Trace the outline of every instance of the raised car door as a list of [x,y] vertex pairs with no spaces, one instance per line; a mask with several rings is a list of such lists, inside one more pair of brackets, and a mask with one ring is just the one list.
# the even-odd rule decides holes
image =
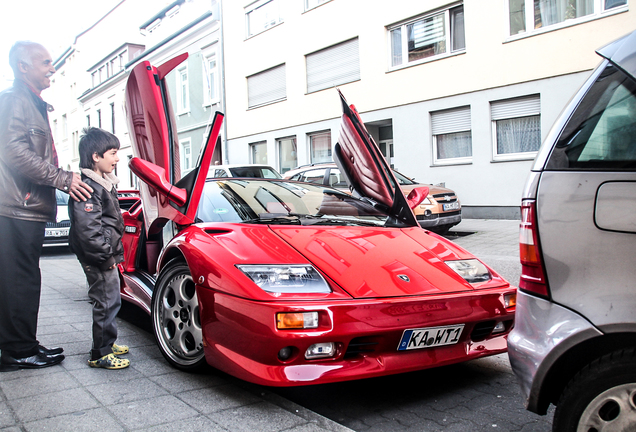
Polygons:
[[189,57],[185,52],[156,68],[147,61],[139,63],[131,72],[126,85],[126,109],[134,156],[129,164],[131,169],[143,182],[139,187],[140,194],[144,208],[144,218],[146,230],[149,234],[158,233],[169,219],[180,225],[187,225],[194,222],[197,208],[220,130],[223,114],[217,112],[212,121],[208,137],[195,168],[182,178],[180,169],[179,148],[175,119],[171,104],[165,76]]
[[421,196],[424,190],[413,192],[413,196],[409,195],[408,201],[401,190],[398,183],[385,159],[372,137],[367,130],[353,105],[348,105],[342,93],[338,90],[341,99],[343,111],[339,138],[334,148],[334,159],[349,186],[355,195],[365,198],[377,206],[383,207],[392,217],[387,224],[395,226],[419,226],[411,208],[420,203],[414,203],[416,199],[423,200],[426,196],[428,191]]

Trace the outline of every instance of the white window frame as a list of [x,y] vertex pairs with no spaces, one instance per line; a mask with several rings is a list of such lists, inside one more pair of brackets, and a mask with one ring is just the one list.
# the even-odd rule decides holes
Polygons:
[[[266,164],[268,163],[267,146],[267,141],[260,141],[258,142],[250,143],[249,146],[249,153],[250,163],[255,164],[265,163]],[[254,155],[254,149],[258,146],[263,146],[265,149],[265,162],[262,162],[255,160]]]
[[[245,8],[245,21],[246,39],[253,37],[284,22],[282,17],[281,8],[279,0],[261,0],[254,2]],[[267,18],[264,23],[252,23],[253,18],[256,18],[258,14],[265,14]],[[271,18],[267,14],[272,14]]]
[[[448,6],[443,10],[438,10],[432,13],[424,14],[412,19],[387,27],[388,49],[388,62],[389,70],[396,70],[425,63],[443,58],[452,56],[466,52],[465,43],[464,47],[453,51],[454,34],[451,27],[451,10],[461,6],[463,7],[463,2],[459,2]],[[443,15],[444,28],[445,30],[444,37],[446,41],[446,51],[439,54],[408,62],[408,26],[419,21],[431,18],[438,15]],[[401,32],[401,53],[402,63],[393,65],[393,51],[392,32],[399,28]],[[464,30],[464,40],[466,34]]]
[[192,151],[191,138],[186,138],[179,141],[180,154],[181,168],[182,176],[193,169],[192,158]]
[[[178,69],[176,75],[176,79],[177,99],[178,107],[177,111],[178,115],[186,114],[190,112],[189,84],[189,80],[188,69],[187,65],[183,67]],[[185,75],[185,79],[183,78]]]
[[[283,174],[288,171],[297,167],[298,165],[298,141],[296,135],[276,139],[276,152],[277,168],[280,174]],[[281,149],[282,141],[286,140],[292,140],[293,144],[296,148],[295,153],[296,151],[295,158],[296,161],[295,166],[290,167],[283,171],[282,163],[282,159]]]
[[303,5],[305,13],[306,12],[310,10],[314,9],[322,5],[331,1],[332,0],[303,0]]
[[287,99],[286,90],[286,65],[282,64],[247,77],[248,95],[248,109],[255,108],[285,100]]
[[[310,163],[322,163],[329,162],[333,160],[333,149],[331,137],[331,130],[326,130],[322,131],[314,132],[307,134],[308,155],[309,154]],[[313,155],[314,157],[313,146],[315,137],[328,137],[329,141],[329,158],[324,160],[314,160]]]
[[525,29],[515,34],[511,34],[510,18],[510,0],[505,0],[505,21],[506,35],[507,39],[512,40],[526,37],[537,34],[551,31],[606,17],[615,14],[624,12],[628,10],[629,0],[626,0],[626,4],[613,7],[614,8],[605,9],[606,0],[593,0],[593,13],[576,18],[566,20],[539,28],[534,29],[534,0],[520,0],[524,1]]
[[[219,69],[218,57],[216,47],[214,50],[210,51],[204,56],[203,67],[203,74],[204,78],[203,85],[203,89],[204,93],[203,98],[203,106],[209,106],[219,102],[220,98],[218,81]],[[209,63],[213,58],[215,62],[214,70],[210,70]],[[213,97],[211,94],[213,89]]]
[[306,65],[307,93],[311,93],[332,88],[336,86],[360,80],[360,65],[359,42],[358,38],[354,38],[331,46],[309,54],[305,55]]
[[[472,163],[472,128],[471,119],[472,115],[470,106],[463,106],[432,112],[430,113],[432,141],[433,165],[451,165],[468,164]],[[439,136],[453,134],[463,132],[471,132],[471,155],[466,157],[444,158],[438,158],[437,141]]]
[[504,161],[533,159],[539,151],[508,153],[498,154],[497,131],[497,121],[504,120],[535,116],[539,116],[539,125],[541,122],[541,112],[540,95],[533,95],[490,102],[491,115],[492,161]]

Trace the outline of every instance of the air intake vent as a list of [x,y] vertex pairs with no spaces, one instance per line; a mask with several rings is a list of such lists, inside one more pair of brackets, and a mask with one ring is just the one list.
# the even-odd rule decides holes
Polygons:
[[347,350],[345,354],[345,358],[360,355],[360,354],[374,352],[378,343],[377,339],[370,337],[360,337],[352,339],[348,346]]
[[492,332],[497,321],[487,321],[481,322],[476,324],[471,334],[471,340],[477,342],[475,341],[480,341],[486,339]]

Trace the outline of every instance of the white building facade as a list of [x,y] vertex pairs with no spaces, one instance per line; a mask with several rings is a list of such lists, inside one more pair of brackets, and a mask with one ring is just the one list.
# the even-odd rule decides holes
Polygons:
[[636,16],[627,0],[446,0],[385,2],[378,0],[262,0],[223,2],[227,138],[227,158],[230,163],[268,163],[283,172],[301,165],[332,160],[331,148],[336,143],[341,109],[335,86],[341,90],[349,102],[354,104],[391,165],[406,175],[424,183],[442,183],[456,191],[463,205],[464,217],[518,218],[521,191],[539,146],[563,107],[601,59],[593,51],[636,28]]

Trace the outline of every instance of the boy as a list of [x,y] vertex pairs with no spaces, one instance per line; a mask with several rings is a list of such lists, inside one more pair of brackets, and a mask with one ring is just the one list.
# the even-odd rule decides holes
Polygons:
[[86,201],[69,201],[69,215],[71,222],[69,237],[70,248],[76,255],[87,278],[89,287],[88,294],[93,304],[92,348],[89,366],[110,369],[121,369],[129,366],[130,361],[116,356],[129,352],[128,346],[114,344],[117,337],[117,327],[115,319],[121,305],[119,271],[116,264],[123,261],[123,245],[121,241],[124,225],[120,210],[115,186],[119,181],[112,172],[120,158],[116,155],[121,143],[115,135],[98,128],[90,127],[84,129],[79,142],[80,164],[83,181],[93,189],[93,195]]

